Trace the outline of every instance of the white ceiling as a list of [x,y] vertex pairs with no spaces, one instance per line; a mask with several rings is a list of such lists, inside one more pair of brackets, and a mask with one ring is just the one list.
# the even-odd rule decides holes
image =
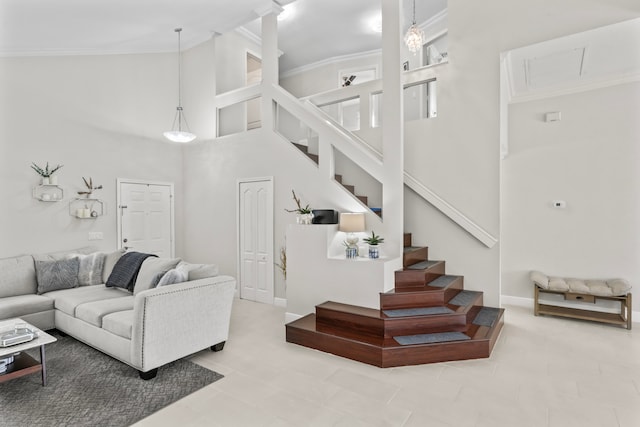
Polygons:
[[253,20],[273,7],[272,0],[0,0],[0,56],[21,55],[141,53],[175,51],[177,43],[174,28],[183,27],[181,36],[184,48],[188,48],[209,39],[214,32],[224,33]]
[[[94,54],[172,52],[177,48],[174,28],[182,27],[182,47],[187,49],[208,39],[215,33],[225,33],[241,26],[259,36],[261,16],[282,5],[289,16],[279,19],[280,68],[282,72],[334,57],[380,49],[381,35],[373,29],[374,22],[380,19],[380,0],[276,0],[190,0],[0,0],[0,56]],[[516,100],[553,92],[568,86],[583,86],[614,79],[637,78],[640,74],[640,19],[638,19],[514,50],[508,54],[511,96]],[[422,23],[447,8],[447,0],[417,0],[416,5],[416,21]],[[410,24],[412,0],[403,0],[405,28]]]
[[[280,58],[280,71],[285,72],[306,65],[318,62],[330,58],[381,49],[381,33],[374,28],[376,23],[379,25],[381,21],[381,2],[373,0],[296,0],[295,2],[285,6],[285,15],[279,20],[278,27],[279,36],[278,41],[279,49],[284,53]],[[416,22],[421,23],[447,9],[447,0],[417,0],[416,5]],[[412,0],[403,0],[404,28],[408,28],[412,19]],[[256,36],[260,35],[260,19],[243,26]]]
[[[187,49],[209,39],[213,33],[224,33],[244,25],[256,35],[260,35],[260,17],[275,7],[284,6],[289,17],[279,20],[279,49],[284,52],[280,65],[282,71],[332,57],[379,49],[381,42],[380,34],[371,29],[373,21],[380,19],[380,0],[277,0],[277,4],[271,0],[0,0],[0,56],[94,54],[166,52],[175,51],[177,43],[174,28],[184,28],[181,34],[182,46]],[[416,5],[417,22],[422,22],[446,8],[447,0],[418,1]],[[412,0],[402,0],[406,19],[410,22]]]

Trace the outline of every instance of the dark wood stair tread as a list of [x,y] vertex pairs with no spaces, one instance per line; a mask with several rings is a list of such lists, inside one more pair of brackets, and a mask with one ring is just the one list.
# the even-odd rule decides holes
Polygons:
[[467,306],[471,302],[477,299],[478,297],[483,295],[483,293],[476,291],[464,290],[459,292],[455,297],[448,301],[449,305],[462,306]]
[[425,270],[431,268],[436,265],[443,261],[426,260],[406,267],[406,269],[411,270]]

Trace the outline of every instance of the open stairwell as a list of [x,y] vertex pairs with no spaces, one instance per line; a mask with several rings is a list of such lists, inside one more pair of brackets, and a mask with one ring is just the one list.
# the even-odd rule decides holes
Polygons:
[[389,367],[489,357],[503,326],[504,309],[483,306],[483,292],[464,290],[463,277],[446,274],[444,261],[428,260],[428,247],[413,247],[410,234],[404,235],[403,269],[395,272],[395,288],[388,292],[380,293],[380,310],[328,301],[316,306],[316,312],[286,324],[286,341],[380,367]]
[[[334,174],[334,178],[336,182],[348,192],[350,193],[363,204],[369,208],[373,212],[380,217],[382,217],[382,209],[379,207],[369,205],[369,198],[365,195],[361,195],[356,193],[356,189],[354,185],[347,184],[343,182],[343,176],[339,174]],[[317,164],[319,163],[319,155],[309,152],[309,147],[306,145],[298,143],[291,141],[292,144],[312,161]]]

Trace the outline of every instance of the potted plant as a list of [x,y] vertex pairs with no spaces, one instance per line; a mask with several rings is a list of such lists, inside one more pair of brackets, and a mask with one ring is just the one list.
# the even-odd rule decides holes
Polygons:
[[343,240],[343,244],[345,247],[345,256],[347,259],[351,259],[359,257],[358,256],[358,247],[355,245],[350,244],[350,243],[345,240],[344,242]]
[[64,166],[59,164],[55,167],[49,170],[49,164],[47,161],[45,168],[42,168],[33,162],[32,163],[31,168],[39,174],[42,178],[42,185],[51,185],[49,184],[57,185],[57,177],[52,175],[58,170]]
[[304,207],[302,207],[300,199],[296,195],[294,189],[292,192],[293,198],[298,208],[291,210],[285,209],[285,211],[293,213],[293,212],[297,213],[296,219],[298,224],[311,224],[314,216],[311,209],[308,204]]
[[375,259],[379,258],[379,249],[378,245],[384,242],[384,238],[379,235],[376,235],[373,230],[371,236],[363,239],[363,241],[369,244],[369,258]]

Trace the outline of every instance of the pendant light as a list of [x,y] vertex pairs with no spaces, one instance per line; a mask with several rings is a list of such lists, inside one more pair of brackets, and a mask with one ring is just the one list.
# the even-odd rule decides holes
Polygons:
[[[188,132],[189,128],[181,104],[181,62],[180,39],[180,34],[183,28],[178,28],[174,30],[178,35],[178,103],[176,115],[171,130],[163,133],[164,137],[173,142],[187,143],[192,141],[196,138],[195,134]],[[182,129],[182,124],[183,120],[185,125],[186,131]],[[176,122],[177,124],[177,130],[176,127]]]
[[412,24],[409,28],[404,38],[404,40],[409,50],[415,54],[422,48],[425,38],[424,32],[416,25],[415,10],[415,4],[417,3],[413,0],[413,17]]

